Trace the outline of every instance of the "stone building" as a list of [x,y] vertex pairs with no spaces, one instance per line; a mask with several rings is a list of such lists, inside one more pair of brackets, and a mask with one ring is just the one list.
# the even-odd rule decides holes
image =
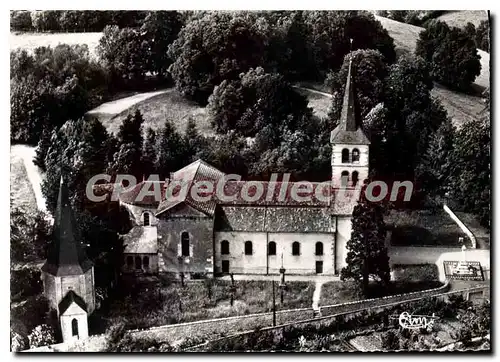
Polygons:
[[81,243],[75,220],[71,208],[68,195],[68,190],[61,177],[56,211],[54,215],[54,226],[52,238],[53,242],[46,261],[42,267],[42,276],[44,293],[49,302],[51,308],[57,311],[64,342],[88,337],[87,317],[95,310],[94,270],[93,263],[88,259]]
[[[299,182],[261,182],[265,198],[259,197],[250,200],[237,196],[252,189],[251,182],[237,181],[226,181],[223,173],[201,160],[195,162],[172,174],[166,182],[145,181],[121,193],[119,202],[129,210],[134,226],[125,237],[125,252],[122,271],[143,274],[160,272],[191,276],[206,274],[232,273],[277,274],[282,266],[288,274],[338,274],[345,263],[347,241],[350,237],[352,212],[357,200],[355,186],[361,184],[368,177],[369,141],[361,127],[357,113],[350,64],[339,125],[331,133],[332,154],[331,158],[333,186],[323,187],[321,183],[312,183],[313,190],[322,190],[305,202],[291,196],[305,185]],[[224,195],[234,195],[227,200],[207,191],[206,200],[201,201],[192,197],[191,189],[211,184],[215,187],[222,178],[224,182]],[[167,193],[169,185],[181,180],[189,185],[188,193]],[[151,194],[143,198],[137,196],[156,187],[160,189],[161,198],[160,202]]]

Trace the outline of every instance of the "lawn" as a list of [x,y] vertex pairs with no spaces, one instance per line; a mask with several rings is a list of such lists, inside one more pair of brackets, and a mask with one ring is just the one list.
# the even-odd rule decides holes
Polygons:
[[[236,288],[233,305],[231,306],[231,294],[230,290],[231,282],[215,279],[213,283],[210,300],[208,288],[205,281],[196,281],[186,282],[183,288],[179,282],[163,281],[160,289],[157,281],[141,282],[139,284],[127,283],[127,291],[123,291],[126,295],[117,298],[106,308],[101,312],[108,325],[113,325],[121,321],[125,323],[127,329],[141,328],[208,319],[267,312],[272,311],[272,296],[271,281],[235,281]],[[276,285],[276,292],[277,310],[311,307],[314,284],[307,282],[288,282],[288,289],[284,293],[284,305],[280,304],[279,292]]]
[[145,119],[144,128],[150,127],[157,131],[163,126],[166,119],[171,120],[180,133],[184,133],[188,119],[191,118],[195,120],[199,131],[203,134],[208,135],[213,134],[207,110],[193,102],[187,100],[173,88],[172,88],[161,94],[149,98],[133,105],[127,109],[109,119],[103,119],[102,122],[109,131],[115,133],[117,132],[122,121],[128,114],[133,114],[138,108]]
[[14,50],[17,48],[21,48],[32,52],[36,47],[45,46],[55,47],[59,44],[65,44],[74,45],[85,44],[89,47],[89,52],[92,57],[97,57],[96,50],[99,40],[102,36],[102,32],[76,33],[27,33],[11,32],[9,38],[10,50]]
[[26,169],[22,158],[11,151],[10,158],[10,192],[11,208],[15,208],[17,207],[25,211],[30,210],[37,210],[37,205],[34,191],[29,181]]
[[458,243],[459,237],[463,237],[467,246],[470,247],[470,241],[454,221],[446,214],[444,210],[438,209],[436,210],[405,210],[401,211],[395,210],[391,210],[390,214],[385,217],[386,226],[392,231],[391,238],[391,245],[400,246],[450,246],[461,247]]

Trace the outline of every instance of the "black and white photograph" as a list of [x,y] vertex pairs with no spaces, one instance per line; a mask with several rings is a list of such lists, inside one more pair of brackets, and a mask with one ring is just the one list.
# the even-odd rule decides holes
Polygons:
[[461,353],[491,354],[491,299],[492,161],[490,85],[490,58],[494,12],[480,10],[40,10],[10,10],[10,142],[10,213],[10,352],[114,352],[336,352]]

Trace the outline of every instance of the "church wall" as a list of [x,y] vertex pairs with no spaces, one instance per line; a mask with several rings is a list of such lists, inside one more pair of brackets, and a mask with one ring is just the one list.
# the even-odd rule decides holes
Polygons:
[[[176,216],[160,220],[158,224],[158,242],[159,258],[158,263],[160,272],[173,272],[178,273],[182,271],[186,273],[213,273],[213,219],[210,217],[180,217]],[[188,231],[189,237],[189,256],[182,257],[181,238],[181,234]]]
[[335,260],[336,268],[336,272],[340,273],[341,268],[347,265],[345,261],[347,254],[346,245],[351,236],[351,230],[352,226],[351,221],[351,216],[337,216],[337,233],[336,256],[336,262]]
[[[243,232],[215,232],[215,238],[216,272],[222,272],[222,260],[228,260],[230,264],[229,272],[237,274],[247,273],[252,274],[278,274],[281,267],[281,256],[283,253],[283,264],[287,274],[316,274],[316,261],[323,261],[323,274],[334,274],[334,233],[291,233]],[[229,240],[230,250],[230,255],[221,255],[221,240]],[[267,255],[267,244],[273,240],[276,244],[276,255]],[[323,242],[323,256],[315,256],[315,242]],[[292,244],[295,240],[300,243],[300,255],[296,256],[292,255]],[[245,241],[252,241],[253,255],[245,255]]]
[[131,205],[124,203],[121,204],[128,210],[130,217],[132,221],[135,225],[144,225],[143,218],[144,212],[149,212],[150,222],[150,226],[154,226],[158,224],[158,220],[155,216],[156,210],[157,212],[157,207],[147,207],[141,206]]

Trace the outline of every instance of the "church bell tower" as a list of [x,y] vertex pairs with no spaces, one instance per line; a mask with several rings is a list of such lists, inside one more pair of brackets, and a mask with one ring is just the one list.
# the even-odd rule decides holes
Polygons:
[[357,113],[353,79],[352,78],[352,58],[349,62],[348,74],[339,124],[331,133],[330,141],[332,150],[331,162],[332,170],[332,182],[338,187],[349,188],[362,184],[364,180],[368,177],[369,167],[369,148],[370,142],[362,129],[361,122]]

